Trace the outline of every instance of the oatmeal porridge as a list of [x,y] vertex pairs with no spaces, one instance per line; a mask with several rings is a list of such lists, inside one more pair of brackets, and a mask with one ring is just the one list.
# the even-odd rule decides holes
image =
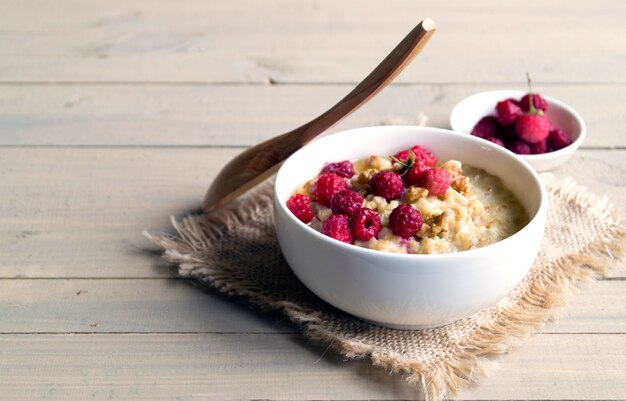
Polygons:
[[523,207],[513,194],[505,187],[499,178],[455,160],[438,163],[435,156],[425,148],[417,145],[408,150],[401,151],[392,156],[372,156],[354,161],[344,161],[326,164],[317,177],[307,182],[288,200],[287,205],[294,215],[312,228],[340,241],[371,249],[396,253],[435,254],[458,252],[483,247],[509,237],[527,224],[529,219]]

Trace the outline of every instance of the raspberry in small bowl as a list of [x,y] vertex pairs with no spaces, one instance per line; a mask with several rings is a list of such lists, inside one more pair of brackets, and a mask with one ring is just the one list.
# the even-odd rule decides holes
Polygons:
[[[326,302],[363,320],[392,328],[413,329],[437,327],[468,316],[499,301],[518,285],[532,266],[542,240],[548,205],[546,192],[536,171],[513,154],[497,144],[447,130],[427,127],[384,126],[361,128],[330,135],[314,141],[295,153],[284,162],[276,176],[274,192],[275,227],[282,252],[291,269],[304,285]],[[475,167],[479,173],[472,175],[478,184],[488,175],[498,178],[517,199],[527,218],[519,230],[499,240],[477,247],[481,237],[491,237],[492,225],[477,225],[483,234],[466,236],[465,217],[462,212],[441,214],[437,209],[451,199],[468,200],[468,212],[480,215],[482,208],[473,201],[463,179],[450,181],[459,165]],[[360,160],[365,157],[373,173],[355,163],[352,170],[337,179],[336,167],[324,169],[330,163]],[[450,253],[440,253],[436,246],[447,234],[438,228],[453,229],[461,235]],[[411,168],[395,170],[391,158],[405,161],[416,144],[423,147],[412,152],[416,159]],[[414,178],[406,178],[413,168],[418,170]],[[447,169],[451,178],[440,170]]]
[[581,116],[570,106],[561,101],[539,92],[532,94],[533,111],[530,106],[530,97],[528,91],[514,90],[496,90],[477,93],[462,100],[453,108],[450,117],[450,125],[453,131],[472,135],[505,147],[528,163],[537,171],[545,171],[553,169],[565,163],[582,143],[586,136],[586,126]]

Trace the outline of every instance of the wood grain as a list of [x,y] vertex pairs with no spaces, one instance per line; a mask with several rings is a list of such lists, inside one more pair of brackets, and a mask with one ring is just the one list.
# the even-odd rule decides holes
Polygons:
[[[0,280],[0,334],[21,333],[266,333],[298,333],[299,329],[280,314],[261,314],[242,304],[222,297],[210,291],[206,292],[182,280],[160,279],[37,279],[5,280]],[[605,334],[626,333],[626,280],[599,281],[572,298],[568,306],[557,321],[548,325],[541,330],[545,333],[588,333]]]
[[[7,280],[0,280],[0,334],[15,333],[230,333],[299,333],[296,326],[290,324],[282,314],[262,314],[251,307],[200,288],[187,281],[171,279],[67,279]],[[614,308],[604,316],[619,312]],[[606,330],[620,330],[617,325]]]
[[[589,134],[583,150],[554,174],[569,175],[626,211],[626,138],[624,43],[626,3],[622,0],[596,2],[511,0],[507,2],[445,0],[434,2],[399,0],[393,2],[308,0],[226,1],[109,0],[105,2],[20,0],[0,3],[0,395],[1,400],[235,400],[246,399],[303,400],[416,399],[415,391],[365,362],[347,362],[322,348],[313,347],[278,315],[263,315],[169,277],[173,272],[159,262],[158,251],[146,243],[139,232],[169,230],[168,217],[198,209],[205,190],[220,167],[247,146],[288,131],[315,117],[358,83],[418,20],[430,15],[440,27],[432,43],[395,84],[331,131],[375,124],[390,118],[400,123],[413,123],[427,115],[429,125],[447,127],[450,108],[465,96],[486,89],[524,88],[524,73],[529,70],[539,90],[573,105],[587,121]],[[576,295],[557,323],[547,325],[518,351],[504,357],[496,375],[459,394],[460,400],[626,399],[624,314],[626,267],[624,263],[607,279]]]
[[[200,207],[204,191],[218,168],[240,150],[236,149],[186,149],[182,148],[78,149],[0,148],[0,179],[4,191],[13,195],[0,197],[0,218],[4,223],[0,228],[0,277],[166,277],[171,274],[150,251],[155,251],[140,234],[144,229],[155,231],[170,231],[169,216],[186,214]],[[623,163],[626,151],[580,151],[568,166],[556,172],[561,175],[572,175],[598,194],[607,193],[616,205],[626,205],[626,187],[622,186],[626,172]],[[626,269],[623,265],[615,274],[624,276]]]
[[232,201],[261,183],[277,172],[281,163],[299,149],[362,106],[392,82],[424,48],[436,31],[436,25],[431,19],[425,19],[409,32],[374,69],[353,89],[344,97],[319,116],[292,130],[250,147],[227,163],[215,177],[205,196],[203,203],[203,212],[208,213]]
[[170,230],[169,216],[186,214],[199,210],[206,187],[220,167],[237,153],[238,149],[138,149],[0,149],[0,181],[7,196],[0,197],[1,240],[0,275],[6,277],[166,277],[172,274],[159,260],[153,247],[140,234],[145,229],[156,232]]
[[[5,196],[0,197],[0,244],[0,277],[167,277],[172,273],[158,261],[155,251],[140,234],[144,229],[152,231],[170,231],[169,216],[186,214],[200,208],[205,189],[218,169],[241,149],[133,148],[83,149],[79,148],[1,148],[0,153],[0,178]],[[608,194],[614,204],[623,208],[626,203],[626,167],[624,163],[626,151],[586,151],[578,151],[573,160],[555,173],[560,176],[572,175],[581,183],[597,194]],[[626,278],[626,266],[622,265],[612,274]]]
[[[322,112],[351,89],[351,85],[154,85],[0,85],[0,145],[75,146],[250,146],[299,126]],[[512,88],[524,89],[522,82],[517,85],[457,84],[392,85],[346,119],[331,128],[329,132],[370,125],[378,125],[385,120],[414,125],[424,115],[428,125],[449,128],[449,114],[453,106],[464,97],[483,90]],[[583,147],[626,147],[626,115],[623,111],[622,101],[626,96],[626,86],[544,84],[540,86],[542,92],[562,100],[576,108],[584,118],[588,127],[588,136]]]
[[[323,348],[312,348],[297,335],[204,334],[176,335],[147,334],[143,335],[1,335],[0,342],[2,352],[0,381],[3,397],[15,401],[29,401],[36,399],[72,401],[90,399],[96,400],[123,399],[159,401],[172,400],[199,400],[280,399],[307,400],[418,399],[413,389],[364,361],[346,362],[332,353],[326,353]],[[497,375],[490,378],[477,388],[463,392],[458,399],[482,400],[621,399],[626,393],[626,384],[623,379],[623,354],[615,351],[626,349],[626,335],[557,335],[532,336],[521,350],[502,358],[503,364]]]
[[621,0],[606,0],[601,3],[561,0],[546,2],[516,0],[495,6],[488,0],[465,2],[450,0],[433,2],[397,1],[390,8],[386,3],[352,0],[337,2],[318,0],[294,3],[288,0],[268,0],[261,6],[250,0],[215,1],[187,0],[182,7],[173,7],[168,0],[114,0],[86,5],[80,1],[46,2],[24,0],[0,3],[0,82],[214,82],[359,82],[420,19],[431,17],[438,22],[440,31],[431,47],[400,79],[404,82],[524,82],[524,73],[529,70],[536,82],[593,82],[626,83],[626,72],[623,66],[623,21],[626,4]]

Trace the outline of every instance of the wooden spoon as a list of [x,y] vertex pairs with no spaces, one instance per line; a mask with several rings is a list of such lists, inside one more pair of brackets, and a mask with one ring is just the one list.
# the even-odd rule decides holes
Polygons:
[[252,188],[276,172],[282,162],[288,157],[307,143],[357,109],[389,84],[414,58],[422,50],[436,30],[436,24],[430,19],[425,19],[416,26],[367,77],[339,102],[317,118],[288,133],[273,138],[247,149],[232,160],[223,168],[214,180],[205,197],[202,210],[207,213],[231,201]]

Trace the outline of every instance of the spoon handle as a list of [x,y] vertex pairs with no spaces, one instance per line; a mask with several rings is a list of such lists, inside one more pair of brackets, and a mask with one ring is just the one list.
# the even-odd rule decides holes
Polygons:
[[284,160],[314,138],[353,112],[388,85],[415,57],[424,47],[436,30],[435,23],[430,19],[425,19],[416,26],[365,79],[335,105],[313,120],[285,134],[273,138],[249,148],[230,161],[219,173],[206,194],[203,205],[204,212],[208,212],[229,202],[258,184],[275,172]]
[[287,134],[289,135],[296,134],[298,148],[302,146],[356,110],[379,92],[395,79],[408,65],[426,45],[436,30],[435,23],[430,19],[425,19],[416,26],[388,55],[370,74],[339,102],[317,118]]

